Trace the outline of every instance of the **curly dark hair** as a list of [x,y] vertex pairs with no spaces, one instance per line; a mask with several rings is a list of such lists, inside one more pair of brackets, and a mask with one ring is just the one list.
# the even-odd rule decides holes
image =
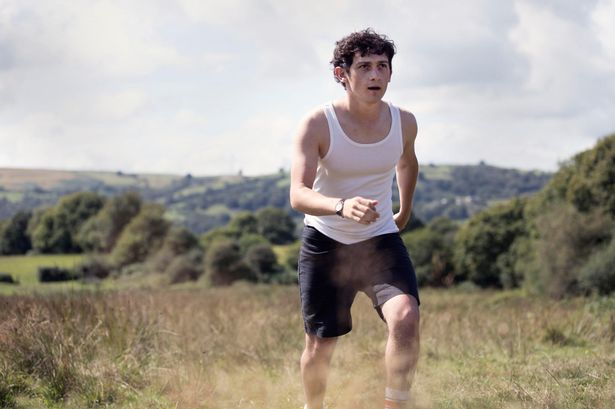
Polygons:
[[[392,59],[396,52],[395,44],[385,35],[376,33],[371,27],[364,30],[352,33],[336,42],[336,46],[334,50],[333,58],[330,62],[334,68],[338,66],[342,67],[346,71],[348,71],[353,62],[354,57],[357,52],[362,56],[373,54],[379,55],[384,54],[387,56],[391,73],[392,71]],[[339,83],[341,80],[334,75],[335,80]]]

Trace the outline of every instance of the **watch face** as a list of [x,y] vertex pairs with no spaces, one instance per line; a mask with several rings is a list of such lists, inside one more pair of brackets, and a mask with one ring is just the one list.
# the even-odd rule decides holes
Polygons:
[[336,209],[335,207],[336,212],[340,212],[342,210],[343,206],[343,201],[342,203],[341,201],[336,204]]

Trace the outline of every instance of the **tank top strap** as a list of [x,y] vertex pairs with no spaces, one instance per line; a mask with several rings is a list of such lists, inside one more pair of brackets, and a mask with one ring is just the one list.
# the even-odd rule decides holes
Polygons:
[[403,140],[403,134],[401,124],[401,116],[399,108],[394,105],[389,101],[388,104],[391,114],[391,130],[394,135],[398,135],[399,139],[399,143],[403,152],[404,141]]

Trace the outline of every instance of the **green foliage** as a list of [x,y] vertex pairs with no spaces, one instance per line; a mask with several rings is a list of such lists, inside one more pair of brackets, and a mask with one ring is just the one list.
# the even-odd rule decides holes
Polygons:
[[263,236],[259,234],[249,233],[247,234],[241,235],[237,241],[238,245],[239,245],[240,253],[245,256],[249,249],[254,246],[259,245],[265,245],[270,247],[269,241]]
[[[183,227],[172,227],[167,234],[161,247],[155,254],[149,257],[148,264],[153,271],[162,272],[168,272],[176,259],[194,251],[202,255],[202,251],[199,244],[198,239],[192,232]],[[178,275],[178,280],[181,280],[178,274],[174,273],[170,273],[170,277]],[[172,270],[177,270],[181,268],[177,264]],[[202,263],[200,260],[198,268],[202,270]],[[193,258],[189,258],[191,261]]]
[[609,245],[599,249],[592,254],[585,265],[581,268],[580,275],[580,287],[586,291],[595,291],[601,294],[607,294],[615,292],[615,237],[613,237]]
[[563,202],[569,203],[582,212],[587,212],[596,209],[603,209],[615,218],[615,165],[615,134],[602,138],[592,149],[579,153],[566,163],[562,167],[539,195],[544,208],[552,203]]
[[81,277],[72,270],[66,268],[62,268],[55,266],[49,267],[45,266],[38,267],[38,278],[40,282],[56,282],[76,280]]
[[459,231],[455,239],[455,264],[459,271],[460,276],[469,280],[482,287],[502,287],[501,275],[510,275],[511,261],[500,258],[506,257],[516,239],[527,235],[526,222],[524,216],[524,208],[525,200],[515,199],[510,202],[499,204],[476,215],[467,222]]
[[87,251],[101,252],[106,253],[110,252],[113,248],[124,227],[138,214],[143,204],[141,197],[136,192],[127,192],[108,200],[100,211],[93,217],[86,221],[80,229],[77,236],[77,241],[81,248]]
[[285,252],[285,256],[283,258],[283,263],[287,270],[291,272],[295,277],[298,270],[298,263],[301,245],[301,241],[297,241],[287,247]]
[[552,296],[559,298],[571,294],[575,294],[581,291],[579,271],[596,249],[602,247],[610,241],[613,229],[613,222],[609,216],[598,210],[585,213],[580,212],[570,205],[560,204],[551,208],[548,212],[537,218],[536,223],[538,235],[535,244],[538,257],[538,275],[536,285]]
[[182,253],[174,258],[168,266],[165,272],[171,284],[197,280],[204,273],[203,260],[203,254],[201,250],[197,248],[195,248],[186,253]]
[[402,238],[409,252],[419,281],[419,285],[436,286],[449,286],[454,282],[453,249],[453,240],[457,227],[453,222],[446,218],[437,218],[424,227],[402,234]]
[[97,194],[90,192],[80,192],[63,197],[56,206],[47,210],[39,218],[32,218],[37,224],[32,229],[32,244],[35,249],[43,253],[72,253],[79,252],[83,249],[78,245],[76,237],[81,226],[91,217],[97,213],[103,206],[104,202],[104,198]]
[[238,245],[234,242],[229,240],[219,239],[210,244],[206,252],[205,259],[205,271],[206,277],[209,283],[214,286],[220,286],[229,285],[238,280],[257,281],[257,274],[244,261],[241,255]]
[[130,264],[144,261],[150,255],[155,253],[162,245],[170,225],[168,221],[164,219],[164,208],[159,205],[153,204],[146,204],[142,208],[138,215],[132,219],[122,232],[112,253],[112,259],[114,264],[119,267],[123,267]]
[[266,243],[260,243],[252,246],[248,249],[244,257],[246,264],[256,273],[258,281],[263,282],[270,282],[274,276],[284,271],[278,263],[276,254],[274,252],[270,244]]
[[0,224],[0,254],[9,255],[24,254],[32,248],[32,244],[29,236],[27,232],[29,222],[32,216],[32,212],[25,212],[21,211],[17,213],[9,220],[4,223]]
[[250,212],[243,211],[236,214],[227,225],[227,228],[239,236],[250,234],[256,234],[258,231],[258,221],[255,215]]
[[296,224],[289,213],[279,208],[267,207],[259,210],[256,214],[258,233],[264,236],[273,244],[285,244],[293,242],[296,238],[295,236]]
[[78,276],[86,280],[91,279],[103,279],[108,277],[113,272],[113,267],[106,257],[98,255],[88,255],[75,267],[75,271]]

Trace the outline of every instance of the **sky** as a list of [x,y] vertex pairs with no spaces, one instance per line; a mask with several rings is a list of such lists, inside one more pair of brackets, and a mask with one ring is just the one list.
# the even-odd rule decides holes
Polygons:
[[330,62],[335,42],[351,32],[370,27],[394,40],[398,52],[393,61],[393,76],[385,99],[414,113],[420,126],[415,148],[421,164],[475,164],[482,161],[495,166],[552,171],[577,152],[592,147],[598,139],[615,131],[615,0],[436,0],[428,2],[420,0],[322,0],[302,1],[276,0],[45,0],[0,0],[0,167],[6,167],[209,175],[233,174],[258,175],[290,168],[293,138],[304,115],[327,101],[345,97],[342,87],[333,80]]

